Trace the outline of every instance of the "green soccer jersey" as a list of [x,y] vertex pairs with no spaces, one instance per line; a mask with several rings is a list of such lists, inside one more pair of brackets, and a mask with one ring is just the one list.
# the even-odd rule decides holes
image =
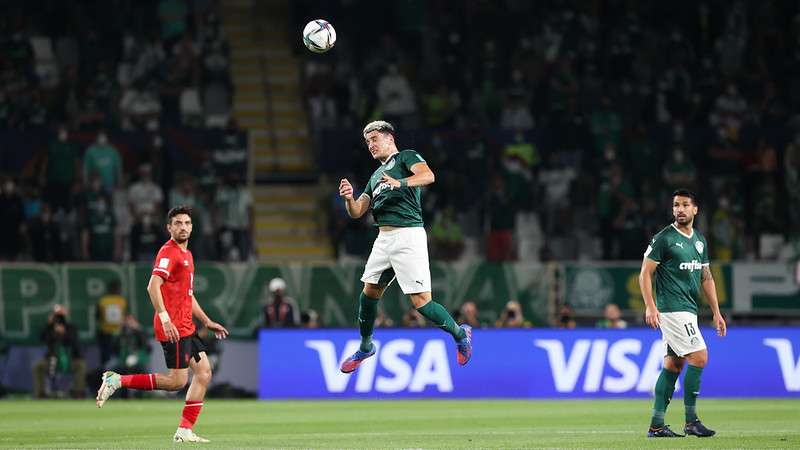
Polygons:
[[410,168],[417,163],[425,163],[424,159],[416,151],[408,149],[396,153],[391,156],[372,174],[363,193],[370,197],[373,216],[377,226],[412,227],[424,227],[422,216],[421,197],[421,187],[408,187],[391,189],[389,185],[380,181],[384,172],[391,177],[399,180],[414,175]]
[[686,235],[671,224],[656,234],[645,252],[645,256],[659,264],[655,272],[655,280],[654,287],[657,307],[659,312],[671,312],[686,311],[697,315],[698,309],[702,268],[709,264],[707,240],[697,230],[693,230],[692,235]]

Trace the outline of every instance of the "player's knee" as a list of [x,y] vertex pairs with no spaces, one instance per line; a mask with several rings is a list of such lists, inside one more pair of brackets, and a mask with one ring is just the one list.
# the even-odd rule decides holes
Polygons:
[[363,292],[370,298],[378,299],[382,296],[383,290],[379,285],[369,283],[365,283]]
[[211,370],[204,370],[196,372],[193,376],[196,381],[201,384],[205,385],[209,385],[212,379],[212,374]]
[[185,374],[175,374],[169,378],[165,386],[162,388],[169,391],[178,391],[184,388],[188,381],[188,376]]
[[696,367],[700,368],[704,368],[708,361],[708,355],[707,351],[701,351],[691,354],[687,359],[689,364]]
[[412,294],[409,296],[412,303],[415,308],[419,308],[425,305],[431,301],[431,296],[430,292],[424,292],[422,293]]
[[684,364],[684,360],[676,358],[666,358],[664,362],[664,368],[669,371],[674,372],[680,373],[683,368]]
[[691,359],[690,363],[691,365],[700,368],[704,368],[706,365],[708,361],[708,357],[704,355]]

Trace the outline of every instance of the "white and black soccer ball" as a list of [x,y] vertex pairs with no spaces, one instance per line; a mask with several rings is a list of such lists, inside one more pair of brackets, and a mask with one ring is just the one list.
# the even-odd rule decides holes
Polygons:
[[334,28],[328,21],[321,19],[317,19],[309,22],[305,27],[303,31],[303,43],[309,50],[315,53],[323,53],[329,50],[334,46],[336,39],[336,33]]

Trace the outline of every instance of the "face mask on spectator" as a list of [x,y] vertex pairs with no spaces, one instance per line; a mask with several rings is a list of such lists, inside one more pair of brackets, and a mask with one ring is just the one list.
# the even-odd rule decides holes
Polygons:
[[606,160],[611,161],[615,159],[615,150],[613,146],[609,145],[605,147],[605,152],[604,152]]

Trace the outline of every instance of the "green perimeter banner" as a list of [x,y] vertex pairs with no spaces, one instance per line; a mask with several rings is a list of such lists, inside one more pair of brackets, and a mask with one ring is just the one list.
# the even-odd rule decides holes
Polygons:
[[[323,327],[355,327],[358,297],[363,285],[359,280],[364,265],[288,264],[283,265],[210,263],[197,265],[194,281],[194,293],[204,310],[214,319],[226,325],[234,338],[251,339],[263,319],[262,308],[269,298],[267,286],[272,278],[281,277],[287,282],[286,293],[297,301],[300,310],[313,309],[318,312]],[[88,341],[94,338],[96,327],[95,304],[106,293],[108,281],[119,279],[122,286],[122,295],[128,299],[130,310],[146,328],[152,328],[153,309],[146,291],[151,271],[151,265],[131,264],[75,264],[54,265],[34,264],[5,264],[0,267],[0,334],[10,344],[39,344],[39,334],[55,304],[64,304],[69,308],[70,320],[78,327],[81,339]],[[482,322],[492,325],[510,299],[519,300],[527,319],[536,325],[546,325],[548,314],[548,279],[553,267],[539,264],[451,263],[432,262],[431,267],[433,298],[452,311],[468,300],[476,301]],[[386,315],[398,326],[411,303],[394,282],[385,293],[381,303]]]
[[[468,300],[476,302],[483,325],[492,326],[504,309],[507,301],[514,299],[521,303],[525,317],[533,326],[548,326],[556,302],[569,302],[576,310],[597,313],[610,301],[624,309],[643,310],[643,303],[638,284],[639,263],[564,263],[551,265],[522,263],[452,263],[432,262],[433,298],[452,311]],[[286,264],[282,265],[210,263],[197,265],[193,292],[211,317],[225,324],[235,338],[250,339],[263,320],[262,308],[268,299],[267,285],[272,278],[281,277],[287,282],[287,294],[296,300],[300,310],[314,309],[319,315],[323,327],[355,327],[357,299],[362,287],[359,277],[364,266],[360,264]],[[93,340],[96,328],[95,304],[106,291],[109,280],[119,279],[130,310],[148,330],[152,326],[153,308],[145,291],[152,267],[139,264],[69,264],[53,265],[16,263],[0,265],[0,337],[12,344],[39,344],[39,334],[55,304],[59,303],[67,306],[83,340]],[[800,291],[792,266],[775,263],[711,264],[722,309],[745,313],[777,313],[800,309]],[[398,326],[402,324],[402,317],[411,304],[394,282],[387,290],[381,302],[384,312]],[[559,287],[551,280],[561,280]]]
[[[645,307],[638,280],[641,267],[641,262],[630,262],[628,263],[588,263],[564,264],[564,270],[563,285],[561,291],[567,293],[562,300],[571,305],[576,311],[601,311],[607,303],[615,303],[623,310],[633,310],[644,311]],[[711,268],[716,284],[719,303],[722,310],[729,310],[732,306],[732,264],[712,264]]]

